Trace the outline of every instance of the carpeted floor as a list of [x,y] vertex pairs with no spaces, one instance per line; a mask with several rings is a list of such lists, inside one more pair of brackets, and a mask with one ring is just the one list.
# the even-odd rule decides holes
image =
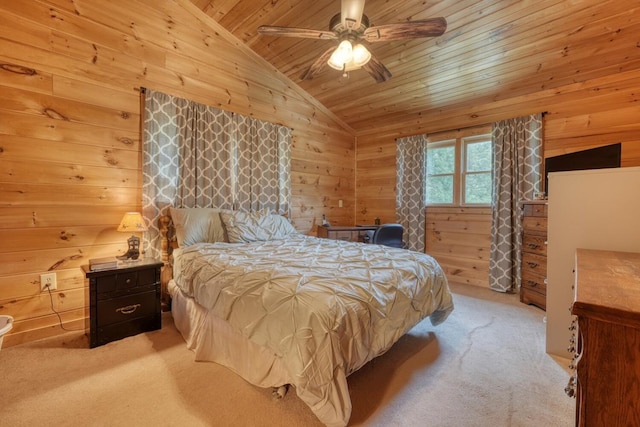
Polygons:
[[[566,360],[553,358],[545,353],[544,311],[519,303],[517,295],[506,295],[475,287],[453,286],[455,310],[444,324],[434,327],[426,320],[417,325],[384,355],[374,360],[348,378],[353,408],[350,426],[570,426],[574,424],[575,401],[563,394],[569,375]],[[254,387],[227,369],[213,363],[197,362],[174,327],[170,314],[165,312],[162,330],[131,337],[89,350],[87,337],[78,333],[0,350],[0,426],[320,426],[319,421],[291,390],[281,401],[272,400],[271,390]]]

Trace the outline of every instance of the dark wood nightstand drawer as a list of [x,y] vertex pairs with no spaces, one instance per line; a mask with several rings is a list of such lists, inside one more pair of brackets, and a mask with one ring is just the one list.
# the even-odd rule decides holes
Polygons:
[[117,291],[133,290],[135,293],[140,291],[134,288],[151,285],[155,283],[159,280],[155,269],[143,269],[145,270],[133,271],[119,271],[114,274],[96,277],[97,294],[108,294]]
[[96,333],[96,338],[95,345],[93,347],[102,345],[127,337],[136,335],[142,332],[156,330],[160,328],[160,322],[159,317],[153,316],[146,316],[137,318],[124,322],[116,323],[111,325],[98,327]]
[[123,297],[108,299],[99,301],[97,305],[98,321],[98,325],[105,326],[114,323],[128,321],[134,318],[154,315],[157,310],[156,294],[156,290],[152,289],[151,291],[130,295]]

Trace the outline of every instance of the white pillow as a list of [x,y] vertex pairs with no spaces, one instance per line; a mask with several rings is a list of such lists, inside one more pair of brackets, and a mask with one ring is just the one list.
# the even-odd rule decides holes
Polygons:
[[297,231],[285,217],[276,214],[272,214],[267,211],[260,211],[249,213],[236,211],[232,212],[221,212],[220,216],[226,228],[229,243],[238,243],[273,240],[286,238],[292,234],[297,234]]
[[175,208],[171,207],[170,212],[176,231],[176,236],[179,247],[183,247],[203,242],[213,243],[214,242],[228,242],[225,230],[220,217],[220,212],[232,212],[231,210],[212,208]]

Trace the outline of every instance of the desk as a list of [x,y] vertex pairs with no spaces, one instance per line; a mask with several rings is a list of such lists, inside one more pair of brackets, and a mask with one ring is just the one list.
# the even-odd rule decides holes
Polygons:
[[362,226],[333,226],[327,227],[321,226],[317,226],[317,235],[318,237],[331,239],[358,242],[368,242],[371,238],[378,226],[372,225],[364,225]]

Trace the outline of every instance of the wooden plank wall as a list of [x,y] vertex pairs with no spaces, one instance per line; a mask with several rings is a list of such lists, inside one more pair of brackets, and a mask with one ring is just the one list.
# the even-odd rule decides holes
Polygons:
[[[498,120],[539,112],[547,112],[544,122],[545,157],[576,151],[622,141],[622,163],[624,167],[640,165],[640,107],[637,83],[640,79],[640,70],[618,72],[613,66],[611,76],[591,80],[584,83],[568,85],[554,90],[544,90],[531,94],[481,105],[461,106],[426,112],[372,132],[360,133],[357,138],[356,169],[356,222],[368,223],[378,215],[383,222],[395,222],[395,137],[459,129],[491,123]],[[427,249],[436,251],[435,257],[445,266],[452,281],[488,287],[488,266],[487,259],[490,243],[490,235],[483,236],[478,230],[487,230],[485,221],[490,221],[490,212],[453,208],[447,209],[427,209]],[[432,212],[436,214],[433,222],[429,217]],[[458,231],[451,235],[452,227]],[[464,240],[463,248],[457,245]]]
[[491,214],[491,208],[484,207],[449,208],[445,207],[428,207],[426,211],[426,252],[434,256],[442,266],[450,282],[487,287],[489,263]]
[[[5,347],[61,333],[57,318],[50,308],[50,297],[67,329],[84,330],[89,305],[87,285],[80,268],[89,258],[121,254],[126,248],[126,237],[115,230],[125,211],[141,209],[140,87],[143,86],[293,128],[293,223],[299,231],[309,232],[324,213],[336,224],[354,224],[355,141],[352,131],[289,80],[251,52],[187,0],[73,0],[16,0],[0,2],[0,227],[3,237],[0,247],[0,314],[10,314],[16,319],[14,329],[4,340]],[[58,289],[50,295],[40,292],[39,274],[51,271],[57,272]],[[344,208],[338,208],[338,200],[343,200]]]

